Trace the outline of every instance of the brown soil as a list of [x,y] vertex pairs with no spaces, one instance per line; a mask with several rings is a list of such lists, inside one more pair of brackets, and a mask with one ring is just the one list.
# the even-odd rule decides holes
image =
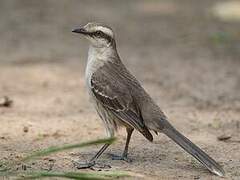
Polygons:
[[[29,152],[50,146],[81,142],[105,137],[105,131],[100,120],[89,101],[84,84],[84,70],[87,54],[87,41],[71,33],[71,29],[80,24],[84,24],[89,21],[98,21],[107,23],[115,29],[118,49],[124,62],[135,75],[167,115],[173,125],[217,160],[227,172],[226,179],[240,179],[240,91],[240,68],[239,23],[222,22],[211,15],[210,9],[217,0],[209,1],[205,0],[195,1],[184,0],[180,1],[133,1],[92,1],[62,0],[22,1],[0,1],[0,97],[7,96],[14,102],[10,107],[0,106],[0,158],[5,161],[19,158]],[[124,146],[125,136],[125,130],[120,130],[117,142],[99,159],[100,163],[110,164],[113,169],[129,171],[141,174],[147,179],[219,179],[200,165],[164,135],[154,136],[154,142],[150,143],[136,131],[133,136],[130,147],[129,156],[134,162],[111,161],[108,153],[120,154]],[[80,151],[76,150],[59,154],[40,160],[28,165],[27,169],[45,169],[78,171],[73,166],[71,160],[87,160],[96,153],[99,147],[94,146]],[[220,141],[216,138],[222,135],[231,135],[230,141]]]

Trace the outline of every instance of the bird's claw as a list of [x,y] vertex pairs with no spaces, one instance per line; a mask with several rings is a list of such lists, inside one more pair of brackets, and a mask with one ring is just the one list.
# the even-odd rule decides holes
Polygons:
[[99,164],[94,161],[86,162],[73,161],[74,166],[78,169],[89,169],[87,168],[94,170],[108,169],[112,167],[109,165],[103,164]]
[[93,167],[96,163],[95,162],[95,161],[86,162],[84,163],[85,162],[73,161],[74,166],[78,169],[84,169]]
[[130,163],[133,161],[125,155],[120,156],[112,154],[111,153],[112,160],[122,160],[126,162]]

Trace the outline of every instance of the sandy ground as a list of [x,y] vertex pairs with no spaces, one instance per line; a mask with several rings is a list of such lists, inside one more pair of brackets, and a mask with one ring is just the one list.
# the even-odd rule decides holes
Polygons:
[[[97,21],[104,22],[112,26],[115,31],[119,52],[124,62],[142,83],[146,89],[161,107],[175,127],[206,151],[222,165],[227,172],[226,179],[240,179],[240,91],[240,51],[239,40],[240,36],[239,23],[222,22],[211,15],[211,8],[216,1],[197,0],[169,1],[123,1],[98,1],[56,0],[28,1],[6,0],[0,2],[0,97],[7,96],[13,100],[13,107],[0,107],[0,159],[5,161],[19,158],[29,152],[50,146],[81,142],[105,137],[105,131],[88,98],[84,83],[84,71],[87,55],[87,42],[81,38],[71,33],[72,28],[90,21]],[[125,130],[120,130],[118,134],[118,140],[98,161],[111,165],[113,170],[126,170],[144,175],[146,179],[221,179],[212,175],[164,135],[154,136],[154,142],[150,143],[136,131],[130,144],[129,156],[134,162],[111,161],[109,153],[120,154],[124,146],[125,136]],[[72,160],[87,160],[96,153],[99,147],[94,146],[83,150],[67,152],[51,156],[51,161],[47,158],[28,165],[28,169],[48,169],[66,171],[79,171],[72,166]],[[231,135],[231,140],[224,142],[216,138],[222,135]]]

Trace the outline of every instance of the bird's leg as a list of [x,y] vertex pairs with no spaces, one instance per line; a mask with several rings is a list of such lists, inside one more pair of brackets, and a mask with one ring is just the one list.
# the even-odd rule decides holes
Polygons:
[[114,160],[123,160],[128,162],[132,162],[130,161],[132,160],[128,159],[127,155],[128,157],[128,150],[129,144],[133,130],[135,129],[132,128],[126,128],[127,133],[127,137],[125,146],[122,156],[113,155],[112,158]]
[[122,155],[123,159],[127,159],[128,153],[128,149],[131,137],[132,133],[134,129],[130,128],[132,129],[127,128],[126,131],[127,129],[127,138],[125,146],[124,151]]
[[108,147],[110,144],[104,144],[104,146],[102,146],[102,147],[96,154],[93,158],[91,158],[89,162],[83,163],[74,161],[74,165],[79,169],[81,169],[90,168],[96,164],[96,161],[101,155]]

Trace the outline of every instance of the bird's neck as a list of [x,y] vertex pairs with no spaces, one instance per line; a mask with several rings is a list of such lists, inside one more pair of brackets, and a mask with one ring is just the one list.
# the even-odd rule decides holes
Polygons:
[[93,65],[100,66],[104,64],[105,62],[112,61],[118,57],[118,54],[115,46],[103,47],[99,47],[91,46],[89,47],[88,58],[88,65]]
[[88,57],[89,58],[91,58],[87,60],[91,60],[92,58],[97,59],[101,61],[107,61],[111,58],[117,56],[117,51],[115,46],[103,47],[96,47],[91,45],[89,48]]
[[95,71],[101,67],[106,63],[109,61],[114,61],[119,59],[118,56],[118,54],[115,46],[104,47],[100,47],[90,46],[89,48],[88,55],[88,59],[86,71],[86,76],[91,76],[91,74],[95,72]]

